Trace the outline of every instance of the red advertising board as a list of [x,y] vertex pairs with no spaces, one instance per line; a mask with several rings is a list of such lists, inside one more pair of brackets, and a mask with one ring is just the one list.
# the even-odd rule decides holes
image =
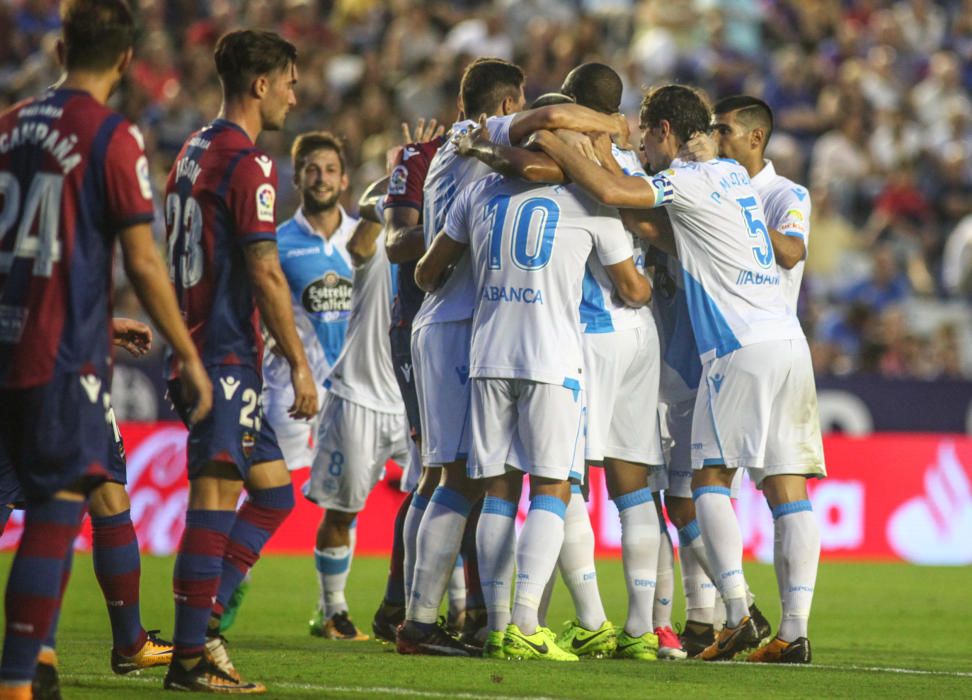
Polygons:
[[[896,559],[925,564],[972,564],[972,438],[948,435],[880,434],[862,438],[826,436],[825,451],[830,478],[811,483],[811,498],[820,524],[822,552],[825,558],[864,559]],[[174,423],[129,423],[121,426],[126,445],[133,520],[144,552],[167,555],[175,550],[182,532],[187,493],[184,428]],[[357,552],[364,554],[385,554],[389,551],[394,517],[403,495],[398,490],[399,468],[390,462],[385,479],[375,489],[358,521]],[[773,522],[761,494],[746,480],[736,503],[747,553],[760,560],[772,560]],[[321,510],[301,497],[299,490],[308,477],[307,468],[294,472],[298,508],[266,547],[268,552],[310,553]],[[601,555],[620,555],[620,531],[616,511],[606,495],[601,470],[593,469],[591,477],[591,515]],[[11,548],[20,536],[21,520],[19,512],[13,516],[0,542],[0,548]],[[83,550],[91,546],[87,525],[77,545]]]

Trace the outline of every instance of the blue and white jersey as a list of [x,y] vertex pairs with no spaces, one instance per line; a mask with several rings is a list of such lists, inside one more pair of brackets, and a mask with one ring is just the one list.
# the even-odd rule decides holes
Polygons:
[[[607,272],[595,253],[591,253],[584,273],[583,293],[580,309],[580,320],[585,333],[610,333],[615,331],[642,327],[652,322],[650,310],[646,307],[634,309],[624,304],[614,293],[614,286]],[[612,151],[616,160],[624,173],[633,176],[644,176],[645,172],[637,155],[634,151],[619,148],[612,143]],[[644,257],[639,249],[635,249],[637,254],[636,263],[641,262],[639,270],[644,273]]]
[[470,377],[520,378],[578,389],[582,388],[583,358],[577,311],[581,300],[585,264],[594,248],[602,265],[612,265],[632,257],[632,243],[615,210],[601,206],[576,187],[537,185],[493,174],[460,191],[446,221],[445,234],[468,246],[477,298],[473,319],[470,358]]
[[678,259],[651,246],[646,263],[653,268],[652,282],[653,288],[651,310],[658,329],[662,361],[661,365],[659,401],[671,405],[694,399],[698,387],[702,371],[690,317],[682,269]]
[[326,385],[331,392],[347,400],[378,412],[404,415],[405,409],[399,386],[394,374],[388,332],[391,320],[391,308],[397,289],[397,265],[391,264],[386,256],[383,232],[376,241],[376,253],[368,260],[354,268],[353,288],[351,310],[344,347],[329,376]]
[[[491,168],[475,158],[461,157],[450,138],[438,151],[431,162],[425,182],[422,222],[427,250],[436,236],[442,230],[449,212],[457,195],[464,187],[493,172]],[[464,256],[457,264],[446,282],[434,292],[427,294],[413,322],[413,330],[434,323],[466,320],[472,317],[476,297],[468,256]],[[509,127],[515,115],[495,116],[487,119],[487,127],[492,142],[502,145],[509,145]],[[476,127],[478,123],[469,119],[452,124],[451,133],[456,134]]]
[[[316,232],[299,208],[294,217],[280,224],[277,230],[277,239],[280,262],[290,290],[297,328],[316,379],[320,383],[327,378],[342,349],[352,306],[353,269],[350,256],[346,248],[348,240],[358,221],[341,208],[341,223],[328,240]],[[272,386],[287,386],[290,381],[290,367],[285,359],[271,352],[265,352],[263,360],[265,381]]]
[[655,190],[655,206],[666,206],[672,222],[697,349],[702,361],[723,356],[739,348],[764,341],[804,338],[802,329],[786,302],[761,202],[744,168],[733,160],[717,159],[704,163],[674,161],[670,169],[645,178]]
[[[801,237],[808,251],[810,230],[811,200],[807,189],[776,173],[773,163],[766,159],[764,168],[752,178],[752,185],[761,197],[768,226],[788,236]],[[779,268],[785,298],[793,313],[796,314],[799,292],[805,266],[805,258],[788,270]]]

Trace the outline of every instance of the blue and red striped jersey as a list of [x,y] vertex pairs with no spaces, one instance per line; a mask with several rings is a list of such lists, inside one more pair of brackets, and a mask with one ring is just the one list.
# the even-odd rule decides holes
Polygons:
[[113,246],[119,230],[153,220],[151,188],[142,137],[137,128],[86,92],[72,89],[51,89],[0,114],[0,388],[27,388],[47,384],[56,373],[83,372],[109,379],[112,353],[110,330]]
[[[275,240],[275,208],[277,176],[273,161],[256,147],[242,127],[222,118],[192,134],[183,146],[169,175],[166,188],[165,207],[170,275],[175,285],[180,308],[205,366],[244,365],[260,371],[263,346],[260,330],[260,321],[244,257],[244,246],[258,241]],[[171,376],[176,376],[178,367],[170,363]]]

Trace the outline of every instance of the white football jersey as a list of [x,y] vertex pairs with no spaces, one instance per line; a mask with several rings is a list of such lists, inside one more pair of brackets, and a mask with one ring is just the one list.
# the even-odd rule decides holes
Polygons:
[[[772,160],[766,160],[764,168],[751,179],[752,184],[762,199],[767,224],[785,235],[800,237],[808,251],[810,229],[811,201],[807,189],[776,173]],[[805,266],[805,258],[788,270],[780,268],[784,296],[793,313],[796,314],[799,292]]]
[[732,160],[716,159],[705,163],[674,161],[670,169],[645,178],[655,190],[655,206],[666,206],[671,220],[683,273],[685,291],[699,355],[703,362],[757,342],[803,338],[802,329],[783,296],[780,271],[777,266],[761,202],[744,168]]
[[326,385],[332,393],[351,402],[382,413],[404,414],[404,405],[399,386],[394,374],[388,332],[391,322],[391,306],[395,294],[396,266],[390,263],[385,252],[383,232],[377,240],[375,253],[369,260],[354,268],[351,309],[344,347],[329,376]]
[[[596,253],[592,253],[588,260],[584,278],[582,299],[580,309],[580,320],[585,333],[609,333],[620,330],[642,327],[652,322],[651,312],[648,306],[633,310],[614,295],[614,286],[606,270],[600,262]],[[619,148],[612,143],[612,151],[617,162],[626,175],[639,176],[645,175],[641,162],[634,151]],[[644,271],[643,264],[640,269]]]
[[462,190],[447,218],[445,233],[455,240],[468,245],[477,297],[472,329],[470,372],[471,377],[520,378],[578,389],[582,388],[583,360],[577,310],[580,304],[585,265],[594,248],[602,265],[612,265],[632,257],[632,243],[615,210],[601,206],[576,187],[537,185],[493,174]]
[[[423,224],[426,249],[430,247],[433,240],[443,227],[450,209],[457,195],[464,187],[493,172],[491,168],[475,158],[460,156],[450,138],[438,151],[430,164],[424,187]],[[413,321],[413,330],[429,324],[464,320],[472,317],[475,300],[475,295],[468,256],[464,256],[457,264],[445,284],[434,292],[427,294]],[[514,115],[487,118],[487,127],[492,142],[502,145],[510,145],[509,127]],[[454,135],[476,127],[478,123],[469,119],[453,124],[450,132]]]
[[647,264],[653,268],[653,291],[651,308],[658,331],[662,361],[661,366],[659,400],[668,404],[676,404],[693,398],[698,388],[702,371],[692,326],[684,284],[683,271],[678,259],[652,247]]

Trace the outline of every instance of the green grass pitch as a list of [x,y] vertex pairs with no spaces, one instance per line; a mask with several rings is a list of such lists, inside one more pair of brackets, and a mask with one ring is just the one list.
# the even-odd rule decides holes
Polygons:
[[[568,698],[827,697],[972,697],[972,579],[969,568],[921,568],[897,564],[828,563],[821,566],[810,631],[815,661],[810,668],[679,662],[587,661],[565,664],[403,657],[377,642],[345,643],[309,637],[306,624],[318,593],[311,557],[267,557],[255,568],[252,586],[236,625],[229,633],[231,655],[244,677],[265,682],[272,698],[366,698],[377,697],[432,698],[544,697]],[[162,670],[147,671],[136,677],[115,677],[109,670],[110,629],[88,555],[78,555],[60,625],[59,646],[63,695],[70,699],[163,697]],[[144,558],[142,576],[142,612],[146,627],[161,627],[165,637],[172,632],[171,559]],[[383,591],[386,562],[380,558],[356,558],[347,590],[353,618],[370,632],[370,619]],[[607,611],[614,623],[624,622],[625,596],[620,560],[599,561],[600,586]],[[765,614],[775,624],[780,619],[772,567],[749,563],[746,574]],[[550,623],[555,629],[571,614],[568,594],[559,583],[551,608]],[[5,554],[0,565],[9,568],[10,554]],[[683,619],[682,610],[676,609],[675,620]]]

